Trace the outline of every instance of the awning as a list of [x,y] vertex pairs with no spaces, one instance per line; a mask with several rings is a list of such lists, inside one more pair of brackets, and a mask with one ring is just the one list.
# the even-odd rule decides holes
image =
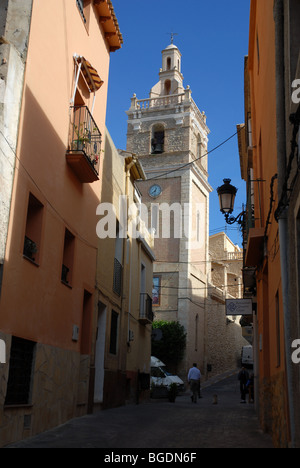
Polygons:
[[91,91],[95,92],[101,87],[104,82],[103,81],[98,74],[97,70],[82,56],[75,55],[74,58],[81,70],[85,80],[90,90]]
[[87,83],[88,83],[89,87],[95,91],[96,91],[102,86],[103,82],[103,81],[98,74],[95,68],[93,68],[91,64],[83,57],[81,57],[81,58],[83,65],[82,72]]
[[245,267],[256,267],[262,262],[264,255],[264,228],[250,228],[248,237],[246,253],[245,258]]

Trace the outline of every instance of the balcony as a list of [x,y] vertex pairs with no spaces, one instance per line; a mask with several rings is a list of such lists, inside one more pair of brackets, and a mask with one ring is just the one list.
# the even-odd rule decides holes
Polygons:
[[70,109],[70,118],[69,141],[66,157],[67,162],[81,183],[90,183],[99,180],[99,169],[101,146],[101,133],[91,114],[86,106],[72,106]]
[[153,316],[152,305],[152,298],[146,293],[141,293],[140,296],[140,307],[139,322],[145,325],[148,324],[152,324],[154,315]]

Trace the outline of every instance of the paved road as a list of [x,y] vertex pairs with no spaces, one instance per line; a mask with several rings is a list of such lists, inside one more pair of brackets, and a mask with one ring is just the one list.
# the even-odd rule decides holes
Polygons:
[[[271,437],[260,430],[253,404],[240,404],[239,385],[235,374],[202,389],[203,398],[199,400],[196,405],[191,402],[190,394],[178,397],[174,404],[164,400],[157,400],[137,405],[129,405],[114,409],[107,410],[75,419],[55,429],[34,437],[9,446],[9,448],[96,448],[115,449],[142,448],[146,449],[207,448],[273,448]],[[218,404],[213,404],[215,394],[218,394]]]

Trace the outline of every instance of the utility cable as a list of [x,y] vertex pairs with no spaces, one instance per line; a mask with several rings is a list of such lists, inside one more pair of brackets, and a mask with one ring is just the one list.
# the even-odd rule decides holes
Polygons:
[[215,147],[198,158],[190,162],[185,164],[170,171],[159,174],[150,178],[145,179],[148,180],[146,181],[157,179],[178,171],[182,170],[184,168],[192,165],[196,162],[200,160],[218,149],[228,142],[229,141],[239,133],[243,128],[242,126],[240,129],[221,143]]

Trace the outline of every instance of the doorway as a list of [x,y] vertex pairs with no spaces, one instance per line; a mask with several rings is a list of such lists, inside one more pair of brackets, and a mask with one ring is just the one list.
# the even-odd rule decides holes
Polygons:
[[96,340],[95,363],[95,376],[94,399],[94,403],[103,403],[104,372],[104,365],[105,345],[106,329],[107,311],[107,307],[103,303],[99,301],[98,304],[98,312],[97,331]]

